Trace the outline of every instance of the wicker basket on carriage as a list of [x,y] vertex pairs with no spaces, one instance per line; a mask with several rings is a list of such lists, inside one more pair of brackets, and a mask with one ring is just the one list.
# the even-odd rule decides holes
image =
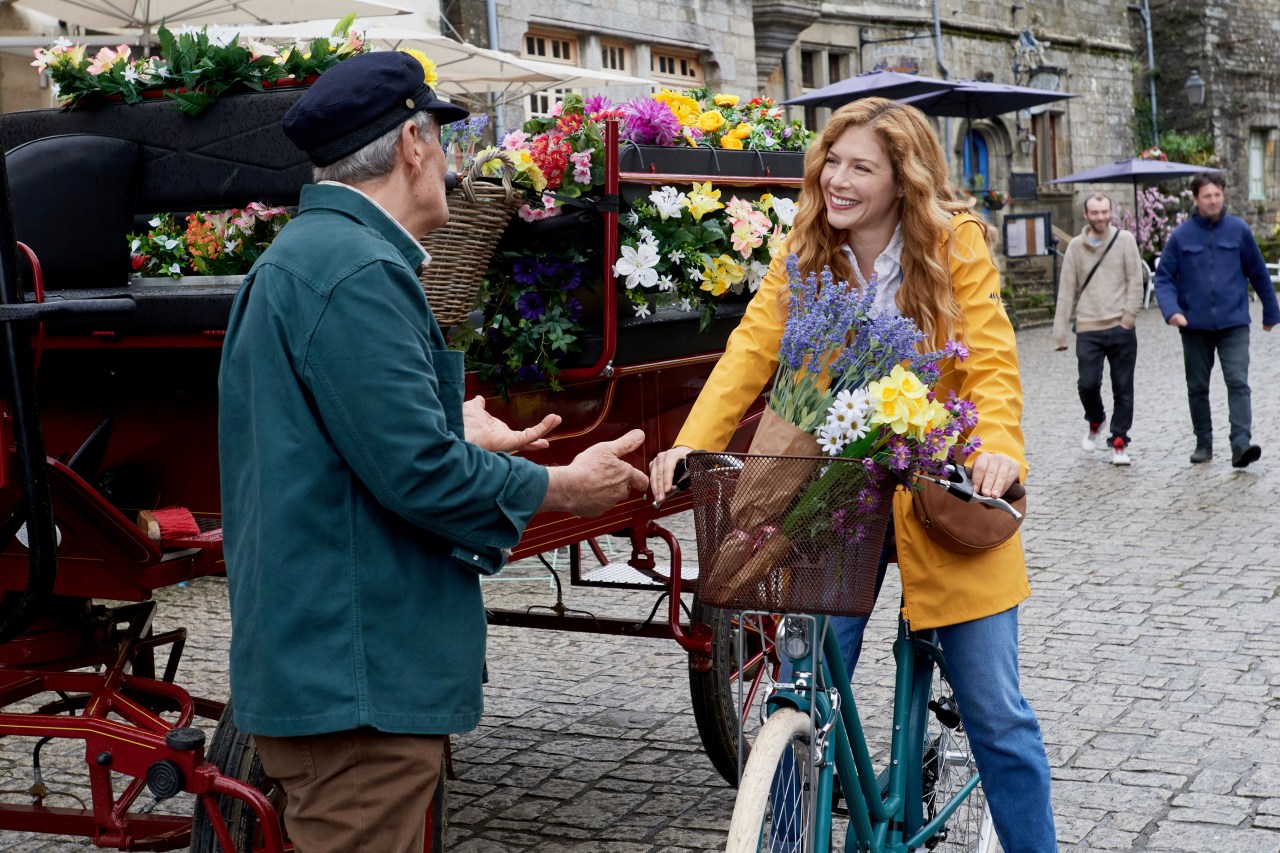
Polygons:
[[[420,274],[420,279],[437,322],[443,327],[461,324],[474,308],[492,255],[509,221],[522,202],[521,196],[511,183],[514,167],[507,152],[490,150],[481,153],[461,180],[458,188],[449,198],[449,222],[421,239],[421,243],[432,259]],[[496,160],[502,165],[501,183],[481,178],[484,166]]]
[[890,518],[897,479],[881,469],[865,466],[862,460],[699,452],[688,455],[699,560],[698,598],[704,604],[724,609],[868,616],[874,606],[876,576]]

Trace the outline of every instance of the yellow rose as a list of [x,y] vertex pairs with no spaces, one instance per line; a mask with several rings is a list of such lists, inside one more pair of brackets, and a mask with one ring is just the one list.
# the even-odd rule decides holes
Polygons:
[[743,150],[743,144],[740,139],[730,134],[725,134],[720,141],[720,145],[723,149],[736,150]]
[[740,96],[723,94],[718,94],[714,96],[714,101],[717,106],[734,107],[738,104]]
[[697,120],[697,127],[704,132],[711,133],[716,131],[725,126],[726,122],[725,117],[717,110],[708,110],[700,115]]
[[751,128],[749,124],[745,123],[741,123],[731,132],[737,139],[745,139],[749,137],[751,133]]

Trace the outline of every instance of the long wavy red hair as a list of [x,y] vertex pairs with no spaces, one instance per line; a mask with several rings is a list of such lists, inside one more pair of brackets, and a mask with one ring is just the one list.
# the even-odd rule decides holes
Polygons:
[[904,315],[912,318],[935,346],[953,337],[962,325],[962,316],[951,285],[950,257],[957,249],[948,220],[955,214],[969,211],[969,205],[952,199],[943,150],[930,124],[918,109],[883,98],[866,98],[851,103],[834,112],[822,132],[806,150],[800,207],[787,246],[798,255],[801,270],[808,271],[830,266],[837,280],[853,281],[853,270],[842,248],[847,242],[845,233],[829,225],[820,180],[830,147],[851,127],[866,127],[877,135],[892,166],[896,183],[903,193],[901,207],[903,281],[895,301]]

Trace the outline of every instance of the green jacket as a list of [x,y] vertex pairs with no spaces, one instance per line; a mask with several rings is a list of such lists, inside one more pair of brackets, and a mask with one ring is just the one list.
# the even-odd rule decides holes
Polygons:
[[232,614],[231,686],[238,728],[266,736],[301,736],[369,726],[392,733],[445,734],[474,729],[481,715],[486,626],[478,574],[497,572],[546,494],[547,471],[525,460],[482,450],[464,441],[461,416],[464,387],[462,353],[448,350],[414,271],[425,255],[418,244],[370,200],[346,187],[314,185],[303,188],[300,211],[250,271],[234,303],[224,345],[219,382],[219,441],[225,550]]

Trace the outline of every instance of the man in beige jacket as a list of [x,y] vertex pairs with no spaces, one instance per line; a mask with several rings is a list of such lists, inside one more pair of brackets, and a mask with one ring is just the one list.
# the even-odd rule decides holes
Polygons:
[[1106,417],[1101,391],[1104,360],[1109,363],[1114,405],[1108,442],[1112,464],[1129,465],[1131,460],[1127,452],[1134,402],[1133,380],[1137,351],[1135,324],[1143,293],[1143,268],[1133,234],[1112,225],[1112,202],[1105,194],[1095,193],[1084,201],[1085,229],[1070,242],[1064,257],[1053,330],[1054,347],[1065,352],[1067,327],[1074,313],[1079,376],[1078,387],[1089,430],[1081,445],[1088,450],[1097,449]]

